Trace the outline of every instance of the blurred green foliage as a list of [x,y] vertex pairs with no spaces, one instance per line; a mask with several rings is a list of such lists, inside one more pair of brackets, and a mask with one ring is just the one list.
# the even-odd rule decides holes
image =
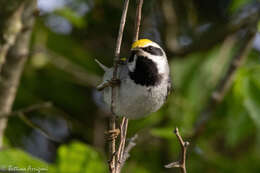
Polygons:
[[[18,149],[7,149],[1,152],[0,159],[1,165],[3,165],[2,169],[6,169],[12,172],[13,171],[36,172],[42,172],[55,173],[60,172],[73,173],[77,172],[78,173],[87,173],[91,172],[102,173],[107,172],[105,163],[103,158],[101,158],[100,154],[96,152],[93,148],[80,142],[74,141],[69,144],[63,145],[60,146],[57,152],[57,160],[55,164],[49,164],[43,161],[37,159]],[[32,170],[35,169],[35,171]]]
[[[98,81],[102,75],[102,71],[94,61],[95,57],[105,64],[111,66],[119,21],[120,21],[122,2],[109,0],[84,0],[64,1],[65,5],[50,11],[39,4],[40,15],[37,19],[33,32],[31,47],[31,56],[25,67],[14,106],[15,110],[43,101],[50,101],[55,105],[51,108],[28,113],[28,117],[58,139],[62,138],[61,142],[52,142],[30,127],[23,123],[21,119],[14,117],[10,117],[5,138],[7,149],[0,151],[0,168],[4,168],[8,165],[13,165],[21,168],[31,166],[37,168],[48,168],[48,172],[73,173],[102,173],[108,172],[105,156],[105,144],[103,132],[106,128],[106,114],[96,99],[95,89],[88,84],[82,82],[80,77],[86,73],[96,76]],[[129,137],[137,133],[139,134],[136,147],[132,150],[130,158],[123,169],[123,172],[148,173],[173,172],[178,170],[167,170],[162,166],[177,159],[180,151],[178,142],[172,130],[178,125],[182,136],[188,136],[192,132],[194,125],[212,92],[219,80],[226,72],[232,56],[237,50],[238,41],[232,37],[207,50],[193,52],[183,57],[169,56],[169,60],[174,89],[165,106],[157,112],[140,120],[130,120],[129,127]],[[231,87],[221,104],[217,106],[217,110],[201,135],[188,154],[187,169],[189,173],[204,172],[235,172],[239,173],[260,171],[260,66],[259,51],[252,49],[249,54],[246,62],[237,72]],[[122,57],[127,57],[132,38],[133,23],[135,14],[132,1],[131,3],[122,48]],[[163,21],[165,16],[159,13],[165,9],[160,6],[152,7],[156,1],[144,1],[144,20],[155,14]],[[61,68],[63,64],[57,60],[60,67],[52,61],[56,60],[52,53],[83,69],[84,73],[79,73],[75,75]],[[253,0],[249,0],[220,0],[219,4],[230,2],[226,12],[230,15]],[[155,25],[154,28],[164,42],[167,29],[172,28],[172,23],[163,24],[163,30]],[[144,22],[142,33],[149,32],[151,28],[147,28]],[[67,123],[61,124],[57,123],[56,119],[65,119]],[[167,47],[162,43],[167,52]],[[49,4],[55,1],[48,1]]]

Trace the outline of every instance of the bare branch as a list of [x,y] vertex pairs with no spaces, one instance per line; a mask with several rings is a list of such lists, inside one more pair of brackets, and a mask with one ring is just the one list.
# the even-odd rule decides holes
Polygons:
[[[132,145],[128,146],[127,151],[126,153],[125,148],[125,144],[127,132],[128,124],[128,119],[124,117],[123,118],[120,126],[121,134],[119,147],[117,153],[118,153],[117,158],[116,171],[119,173],[125,163],[126,159],[130,156],[129,153],[132,147],[136,146],[134,145]],[[136,16],[135,21],[135,26],[134,31],[133,42],[134,42],[139,39],[139,34],[141,19],[142,8],[143,4],[143,0],[137,0]],[[132,142],[131,144],[133,144]]]
[[117,163],[116,168],[118,173],[119,173],[122,167],[123,161],[125,149],[125,144],[127,132],[128,124],[128,119],[124,117],[123,118],[121,123],[120,132],[121,130],[120,142],[119,147],[117,153],[118,153],[117,158]]
[[5,61],[7,53],[9,49],[12,45],[14,45],[17,35],[19,34],[22,29],[22,15],[24,8],[24,3],[21,3],[18,9],[14,11],[12,15],[6,20],[6,22],[3,27],[4,27],[2,35],[3,40],[3,44],[0,44],[0,72]]
[[[25,4],[25,8],[22,14],[23,15],[22,20],[23,27],[30,29],[19,33],[16,39],[15,43],[8,51],[7,57],[0,74],[0,114],[10,113],[16,94],[23,68],[28,56],[29,52],[29,46],[31,34],[31,30],[34,23],[34,18],[32,14],[36,6],[36,0],[32,0],[30,1],[25,1],[29,4]],[[0,148],[2,145],[2,140],[4,133],[6,127],[7,119],[0,119]]]
[[[117,80],[117,75],[119,58],[121,46],[123,35],[126,19],[128,9],[129,1],[130,0],[125,0],[122,15],[119,29],[118,34],[116,45],[115,51],[114,64],[114,68],[112,80]],[[114,87],[112,87],[111,104],[111,111],[113,115],[115,115],[114,108],[115,110],[116,88]]]
[[[125,0],[124,3],[122,15],[119,29],[118,34],[115,51],[114,64],[114,68],[112,80],[114,80],[114,82],[117,78],[118,65],[120,52],[122,40],[127,13],[128,10],[129,0]],[[115,155],[116,149],[116,138],[114,138],[110,141],[109,146],[109,151],[111,159],[110,158],[109,167],[111,173],[116,173],[116,153]],[[114,87],[112,87],[111,102],[111,110],[112,116],[110,117],[109,124],[109,129],[113,131],[116,129],[116,121],[115,116],[116,116],[114,111],[115,109],[116,90],[116,88]]]
[[36,47],[34,54],[41,53],[43,53],[47,55],[48,59],[50,62],[52,64],[57,68],[66,72],[73,76],[75,80],[75,82],[79,84],[87,87],[91,87],[95,88],[100,80],[102,79],[97,75],[89,73],[83,68],[80,66],[70,61],[66,58],[52,51],[40,46],[41,47]]
[[173,162],[169,164],[165,165],[165,168],[180,168],[182,173],[186,173],[186,159],[187,149],[189,145],[189,142],[185,141],[184,142],[180,134],[179,135],[179,131],[177,127],[176,128],[174,131],[175,135],[176,135],[181,146],[181,151],[182,149],[181,156],[181,157],[179,161]]
[[21,117],[21,121],[22,119],[24,123],[25,121],[25,125],[26,124],[30,127],[37,130],[44,136],[48,139],[56,142],[62,142],[60,141],[59,141],[54,137],[47,131],[37,124],[33,122],[27,117],[26,116],[23,112],[19,112],[18,115],[20,119]]
[[56,140],[56,138],[52,136],[44,129],[30,120],[31,119],[27,118],[25,114],[35,111],[40,110],[38,109],[48,108],[52,107],[52,106],[51,102],[43,102],[45,103],[40,103],[28,106],[28,107],[17,110],[10,113],[0,114],[0,119],[4,118],[8,118],[12,116],[18,116],[22,120],[29,126],[37,130],[44,136],[49,139],[53,141],[59,142],[61,141]]
[[137,41],[139,36],[139,30],[141,22],[141,16],[142,12],[143,0],[137,0],[137,8],[136,13],[135,26],[133,42]]
[[136,143],[135,142],[138,137],[138,136],[136,133],[131,139],[130,137],[128,144],[125,148],[122,159],[121,160],[120,166],[119,168],[119,172],[120,172],[126,161],[130,156],[130,152],[132,149],[132,148],[136,146]]
[[[110,143],[110,154],[111,158],[109,164],[110,172],[113,173],[118,173],[122,170],[121,169],[124,164],[127,157],[129,157],[129,153],[130,149],[135,145],[130,145],[132,146],[127,148],[128,150],[126,154],[125,151],[125,144],[127,132],[128,124],[128,119],[124,117],[123,118],[120,125],[120,133],[121,131],[119,146],[118,145],[118,150],[116,152],[116,138],[113,138],[111,142]],[[111,81],[116,81],[117,79],[117,75],[119,59],[120,50],[123,34],[126,18],[128,8],[129,0],[125,0],[121,19],[116,46],[115,52],[113,76]],[[113,114],[110,119],[109,127],[110,131],[115,131],[116,127],[115,110],[116,105],[115,104],[116,86],[114,85],[107,85],[112,87],[111,104],[111,113]],[[143,0],[139,0],[138,3],[138,7],[136,11],[135,30],[133,38],[133,42],[137,40],[139,35],[139,30],[141,19],[141,12],[142,8]]]
[[41,109],[46,108],[50,108],[52,106],[51,102],[43,102],[45,103],[41,103],[28,106],[30,107],[23,108],[19,110],[14,111],[10,113],[4,113],[0,114],[0,119],[5,118],[11,117],[12,116],[16,116],[20,114],[24,114],[35,111]]

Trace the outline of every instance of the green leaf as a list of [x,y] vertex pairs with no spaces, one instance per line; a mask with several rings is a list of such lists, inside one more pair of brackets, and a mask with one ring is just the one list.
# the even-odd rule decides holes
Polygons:
[[256,103],[253,99],[249,98],[248,97],[245,101],[245,106],[248,111],[250,116],[253,120],[258,128],[260,128],[260,105]]
[[92,148],[91,147],[80,142],[73,142],[68,145],[64,145],[59,148],[58,153],[58,170],[63,173],[88,173],[93,172],[98,173],[102,173],[106,172],[107,168],[104,161],[103,161],[98,153]]
[[256,126],[260,129],[260,99],[259,101],[260,95],[260,88],[258,84],[257,86],[256,80],[257,82],[259,81],[251,77],[250,80],[248,80],[245,91],[245,98],[244,103],[245,107],[249,113],[250,116],[254,122]]
[[55,13],[65,18],[73,24],[74,26],[78,28],[82,28],[86,27],[87,24],[85,19],[84,18],[80,16],[76,13],[70,9],[68,8],[65,8],[57,10],[56,9]]
[[17,149],[5,149],[7,150],[2,150],[0,153],[0,168],[3,169],[13,171],[19,171],[29,172],[33,170],[37,170],[48,171],[48,173],[54,173],[55,171],[54,167],[53,167],[42,161],[28,154],[21,150]]
[[233,0],[230,8],[231,13],[232,12],[234,12],[240,8],[253,1],[251,0],[235,0],[234,2]]

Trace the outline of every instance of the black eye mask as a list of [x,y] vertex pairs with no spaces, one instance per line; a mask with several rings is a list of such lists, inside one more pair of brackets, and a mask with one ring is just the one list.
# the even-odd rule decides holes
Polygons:
[[144,50],[146,52],[150,53],[151,55],[162,56],[163,54],[162,50],[159,48],[152,46],[147,46],[149,47],[145,47],[141,49]]

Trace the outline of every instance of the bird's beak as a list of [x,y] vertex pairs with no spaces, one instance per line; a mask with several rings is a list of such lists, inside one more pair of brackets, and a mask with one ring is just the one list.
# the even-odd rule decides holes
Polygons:
[[131,51],[132,52],[136,53],[141,52],[141,49],[138,47],[134,47],[136,48],[132,48]]

